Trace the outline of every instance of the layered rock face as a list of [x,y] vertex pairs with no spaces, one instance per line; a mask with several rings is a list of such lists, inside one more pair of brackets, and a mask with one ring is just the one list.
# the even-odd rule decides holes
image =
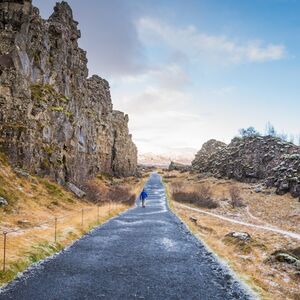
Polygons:
[[206,143],[199,152],[192,164],[194,170],[201,172],[207,172],[217,177],[224,177],[236,179],[240,181],[251,182],[263,181],[269,187],[273,186],[277,188],[277,193],[282,194],[287,192],[291,192],[293,196],[300,196],[300,147],[293,144],[285,142],[277,138],[269,136],[262,137],[256,136],[254,137],[236,138],[232,140],[230,144],[226,146],[215,142],[209,142],[209,148]]
[[106,173],[122,176],[127,176],[135,174],[137,163],[137,150],[128,131],[128,116],[120,112],[113,111],[108,81],[94,75],[88,79],[88,74],[86,52],[79,47],[77,42],[80,37],[80,32],[77,27],[78,23],[73,20],[72,10],[66,2],[57,3],[52,14],[47,21],[40,17],[38,9],[32,6],[31,0],[8,1],[0,0],[0,146],[7,154],[11,162],[36,174],[45,174],[51,176],[61,183],[70,182],[80,185],[87,179],[94,176],[98,173]]

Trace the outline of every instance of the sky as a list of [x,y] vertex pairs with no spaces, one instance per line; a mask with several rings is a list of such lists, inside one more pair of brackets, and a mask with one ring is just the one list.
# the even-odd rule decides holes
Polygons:
[[[277,130],[296,136],[300,135],[300,1],[296,0],[149,0],[69,0],[75,18],[78,22],[82,35],[78,45],[87,51],[89,75],[97,74],[110,82],[112,98],[114,109],[121,110],[129,114],[129,127],[140,153],[152,152],[163,153],[200,148],[203,143],[209,139],[214,138],[228,143],[237,134],[239,129],[252,126],[263,133],[267,122],[271,122]],[[48,18],[52,11],[56,1],[48,0],[33,0],[44,18]]]

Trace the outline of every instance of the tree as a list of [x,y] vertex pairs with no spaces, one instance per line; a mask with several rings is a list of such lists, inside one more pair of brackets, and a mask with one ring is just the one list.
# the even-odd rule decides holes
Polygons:
[[285,133],[283,132],[277,135],[277,137],[281,139],[281,140],[286,142],[288,139],[288,135]]
[[245,129],[243,128],[239,130],[239,134],[243,137],[259,136],[260,135],[258,131],[252,126],[249,127]]
[[289,138],[289,142],[294,144],[295,142],[295,138],[293,134],[290,134]]
[[268,121],[265,128],[265,135],[270,136],[276,137],[277,135],[277,133],[273,125]]

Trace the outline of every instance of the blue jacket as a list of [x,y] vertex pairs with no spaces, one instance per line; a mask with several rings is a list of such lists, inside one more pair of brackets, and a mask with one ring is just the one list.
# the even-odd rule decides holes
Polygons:
[[148,195],[145,190],[143,190],[140,195],[140,199],[143,200],[147,198],[148,196]]

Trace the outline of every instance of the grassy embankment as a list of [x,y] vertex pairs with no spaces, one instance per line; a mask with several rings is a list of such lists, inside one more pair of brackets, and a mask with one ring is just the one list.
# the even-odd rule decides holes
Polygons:
[[[284,236],[280,234],[233,223],[184,208],[179,204],[184,204],[188,206],[253,224],[271,226],[290,231],[300,234],[300,203],[289,195],[277,196],[272,189],[256,194],[254,185],[227,180],[223,180],[212,178],[199,179],[196,175],[174,172],[162,172],[167,189],[171,209],[186,223],[192,232],[223,260],[227,262],[232,269],[264,299],[287,299],[300,300],[300,276],[293,266],[285,263],[270,261],[270,255],[275,251],[281,249],[287,250],[296,249],[300,246],[299,240]],[[248,242],[243,242],[225,235],[233,231],[246,232],[250,234],[252,239]],[[190,201],[191,193],[198,193],[198,198],[205,198],[210,199],[218,205],[207,207],[207,201]],[[238,197],[237,206],[231,198]],[[175,201],[174,197],[178,200],[178,196],[184,201]],[[178,195],[178,190],[184,193]]]
[[[7,234],[6,272],[2,272],[3,260],[3,235],[0,236],[0,286],[12,280],[20,272],[28,268],[31,264],[39,261],[59,251],[89,231],[90,229],[129,208],[132,204],[133,195],[137,195],[144,183],[145,178],[140,180],[134,178],[116,179],[105,176],[100,176],[91,183],[89,183],[90,193],[95,192],[99,194],[99,198],[95,197],[90,201],[79,199],[59,185],[47,178],[41,178],[33,176],[25,177],[17,175],[6,161],[5,155],[0,154],[0,195],[8,200],[9,206],[0,207],[0,231],[16,231]],[[55,240],[55,217],[57,217],[57,239]],[[118,197],[124,190],[126,199]],[[96,203],[99,199],[101,202]]]

